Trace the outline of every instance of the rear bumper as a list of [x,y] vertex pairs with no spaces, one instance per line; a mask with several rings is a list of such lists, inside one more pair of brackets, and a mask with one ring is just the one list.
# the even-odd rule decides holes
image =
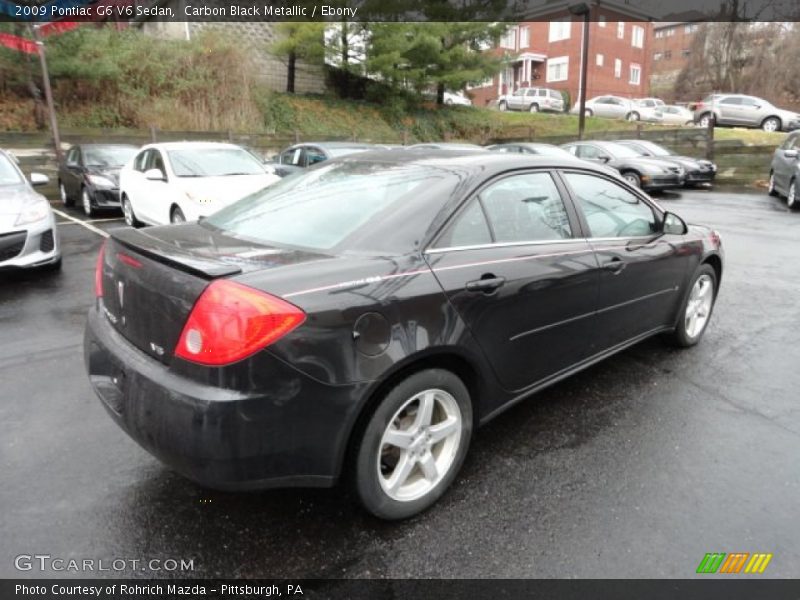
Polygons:
[[266,352],[268,376],[273,389],[244,392],[206,385],[185,377],[135,348],[116,331],[96,307],[90,311],[84,338],[84,357],[91,384],[112,419],[142,447],[174,470],[201,484],[218,489],[258,489],[294,486],[331,486],[337,478],[349,434],[363,390],[362,386],[330,386],[317,382]]

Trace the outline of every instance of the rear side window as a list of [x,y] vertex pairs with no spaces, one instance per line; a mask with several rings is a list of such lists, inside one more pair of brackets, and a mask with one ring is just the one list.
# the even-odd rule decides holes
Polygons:
[[479,199],[483,206],[491,227],[495,242],[500,243],[553,240],[571,238],[571,230],[563,201],[553,180],[549,173],[532,173],[508,177],[489,186],[479,194]]
[[322,162],[327,158],[326,156],[320,149],[312,147],[306,148],[307,165],[311,166],[317,163]]
[[450,248],[488,244],[492,243],[492,237],[483,211],[478,201],[472,200],[466,209],[457,216],[437,242],[435,247],[442,248]]
[[288,150],[283,152],[280,159],[281,164],[299,166],[303,166],[302,163],[303,148],[292,148]]
[[591,237],[606,238],[647,236],[656,232],[656,221],[654,211],[642,199],[615,183],[601,177],[585,174],[567,172],[564,177],[572,189],[589,226]]
[[286,178],[215,213],[201,223],[221,230],[230,235],[266,245],[306,248],[323,251],[335,249],[348,250],[365,250],[386,246],[388,237],[396,241],[399,231],[411,230],[416,239],[420,237],[419,223],[426,211],[436,212],[440,209],[436,198],[447,198],[458,181],[457,177],[447,170],[415,165],[400,165],[369,162],[336,162],[326,161],[314,169]]

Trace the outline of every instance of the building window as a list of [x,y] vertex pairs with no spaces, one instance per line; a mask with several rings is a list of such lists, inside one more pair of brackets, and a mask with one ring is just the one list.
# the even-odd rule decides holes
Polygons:
[[670,37],[675,35],[675,32],[676,28],[674,27],[669,27],[664,30],[665,34],[665,36]]
[[562,19],[551,21],[549,25],[549,42],[554,42],[562,40],[569,39],[571,34],[571,18],[567,17]]
[[654,34],[654,36],[656,39],[660,39],[664,37],[664,33],[663,30],[656,30]]
[[530,31],[528,27],[522,27],[520,29],[519,44],[520,48],[528,48],[530,44]]
[[604,65],[604,55],[598,53],[596,56],[596,66],[601,67]]
[[686,24],[684,27],[684,33],[688,35],[693,33],[698,30],[698,25],[696,24]]
[[655,61],[659,61],[661,60],[663,56],[661,52],[655,52],[653,56],[653,60]]
[[619,21],[617,27],[617,37],[620,39],[624,38],[625,32],[625,23],[621,21]]
[[553,58],[547,60],[547,82],[555,82],[564,81],[568,79],[569,56],[563,56],[561,57]]
[[682,51],[682,55],[684,58],[688,58],[691,54],[691,50],[689,49],[685,49]]
[[641,69],[640,65],[636,64],[630,64],[630,78],[629,83],[635,85],[640,85],[641,81]]
[[604,28],[606,27],[606,20],[605,16],[600,15],[598,21],[598,26]]
[[633,47],[639,48],[643,48],[644,44],[644,28],[640,26],[632,26],[632,38],[631,42]]
[[614,73],[616,78],[620,78],[621,77],[622,69],[622,63],[621,59],[615,59],[614,68]]
[[500,46],[505,49],[516,50],[515,40],[516,42],[516,28],[510,28],[503,36],[500,41]]

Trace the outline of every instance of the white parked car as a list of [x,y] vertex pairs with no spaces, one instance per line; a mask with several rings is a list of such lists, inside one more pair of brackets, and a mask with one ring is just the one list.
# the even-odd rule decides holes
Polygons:
[[125,222],[133,227],[141,223],[156,225],[196,220],[219,210],[250,194],[266,187],[280,179],[269,166],[259,162],[253,154],[234,144],[207,142],[176,142],[146,145],[120,171],[120,194]]
[[694,125],[694,113],[686,107],[675,105],[666,105],[661,108],[663,115],[663,123],[671,125]]
[[634,100],[634,107],[631,120],[639,120],[651,122],[663,122],[663,108],[666,104],[658,98],[644,98],[642,99]]
[[444,96],[444,103],[447,105],[451,105],[472,106],[472,101],[462,93],[454,93],[445,91]]

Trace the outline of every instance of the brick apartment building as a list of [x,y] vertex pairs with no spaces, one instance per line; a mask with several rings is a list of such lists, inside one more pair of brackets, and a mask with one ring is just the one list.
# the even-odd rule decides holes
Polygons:
[[[469,92],[476,106],[483,106],[521,87],[545,87],[568,92],[571,105],[577,101],[579,93],[584,16],[571,14],[568,8],[570,2],[548,2],[544,11],[512,27],[497,47],[489,51],[505,56],[507,66],[501,73],[481,85],[472,87]],[[632,6],[607,0],[600,5],[589,2],[590,14],[587,84],[587,98],[607,94],[632,98],[648,96],[649,88],[652,34],[653,25],[645,14],[639,12]]]
[[650,84],[653,95],[666,96],[669,101],[676,80],[681,71],[690,62],[695,37],[702,27],[702,23],[696,22],[682,22],[677,21],[655,23],[653,29],[653,40],[651,45],[652,59],[652,66]]

